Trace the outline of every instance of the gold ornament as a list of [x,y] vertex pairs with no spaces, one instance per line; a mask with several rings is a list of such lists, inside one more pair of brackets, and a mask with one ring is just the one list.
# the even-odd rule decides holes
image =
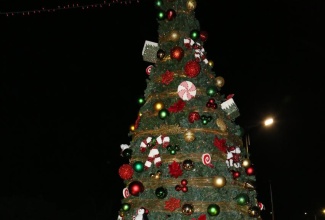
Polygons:
[[215,78],[216,80],[216,86],[220,88],[224,86],[225,82],[224,78],[220,76],[219,76]]
[[119,213],[120,217],[124,217],[125,216],[124,212],[120,210]]
[[133,125],[131,125],[130,128],[131,131],[135,131],[135,126]]
[[210,61],[209,59],[208,64],[212,69],[214,66],[214,62],[211,60]]
[[259,217],[260,216],[260,212],[259,207],[255,206],[251,207],[250,207],[248,211],[249,216],[254,217]]
[[194,141],[195,139],[195,134],[193,132],[189,131],[187,131],[184,135],[184,137],[185,141],[189,143],[190,142]]
[[247,168],[251,166],[251,161],[247,158],[246,158],[242,160],[242,166],[245,168]]
[[187,8],[187,9],[191,11],[195,9],[197,5],[197,2],[194,0],[188,0],[186,4]]
[[173,30],[170,32],[169,39],[170,40],[174,42],[176,42],[180,39],[180,35],[178,31],[174,30]]
[[214,186],[218,188],[221,188],[225,186],[226,184],[226,178],[222,176],[217,176],[213,177],[213,182],[212,180],[213,186]]
[[182,213],[187,216],[190,216],[192,213],[193,215],[194,209],[193,205],[189,204],[184,204],[182,207]]
[[227,127],[224,121],[220,118],[219,117],[216,121],[217,126],[219,127],[221,131],[226,131],[227,129]]
[[157,111],[159,111],[164,108],[164,104],[163,103],[158,101],[158,103],[157,101],[154,105],[154,109]]

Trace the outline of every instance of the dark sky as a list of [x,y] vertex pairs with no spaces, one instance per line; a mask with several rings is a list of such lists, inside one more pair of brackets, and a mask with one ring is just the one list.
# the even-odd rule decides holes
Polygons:
[[[152,0],[140,0],[131,4],[115,4],[101,8],[60,10],[24,16],[20,13],[7,17],[4,12],[9,11],[18,12],[44,8],[49,8],[76,3],[69,0],[55,2],[37,1],[20,3],[12,0],[0,0],[0,168],[1,180],[0,219],[52,219],[85,219],[89,220],[116,219],[123,187],[117,170],[124,161],[120,156],[120,145],[130,143],[128,135],[130,125],[135,121],[138,111],[137,99],[144,94],[147,76],[144,69],[151,64],[143,61],[141,53],[145,40],[157,42],[158,25]],[[262,212],[265,220],[271,219],[270,182],[272,190],[275,220],[314,219],[313,214],[325,207],[324,176],[324,81],[324,22],[325,6],[322,0],[307,1],[229,1],[197,0],[196,16],[202,29],[209,33],[208,41],[204,45],[208,59],[214,61],[214,72],[225,79],[225,85],[220,92],[226,95],[232,94],[241,114],[235,121],[249,132],[251,142],[249,149],[256,172],[258,198],[267,208]],[[276,123],[269,130],[256,126],[248,130],[269,115],[273,115]],[[86,4],[101,3],[94,1],[81,1]]]

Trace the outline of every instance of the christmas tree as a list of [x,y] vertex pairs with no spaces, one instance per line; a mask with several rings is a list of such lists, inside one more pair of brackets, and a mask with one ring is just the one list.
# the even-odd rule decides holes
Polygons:
[[243,139],[243,129],[235,123],[235,119],[240,115],[232,94],[222,94],[222,88],[225,82],[224,78],[213,72],[213,61],[208,60],[204,45],[208,38],[208,33],[200,28],[199,22],[195,17],[195,10],[198,3],[194,0],[155,0],[153,10],[157,10],[158,32],[158,43],[146,41],[142,52],[144,61],[151,63],[146,70],[148,75],[147,85],[143,98],[138,99],[141,105],[138,116],[129,134],[132,139],[130,144],[121,144],[121,156],[127,161],[119,167],[118,171],[125,184],[118,219],[132,220],[151,219],[151,220],[212,219],[234,220],[241,219],[260,219],[260,212],[255,185],[255,177]]

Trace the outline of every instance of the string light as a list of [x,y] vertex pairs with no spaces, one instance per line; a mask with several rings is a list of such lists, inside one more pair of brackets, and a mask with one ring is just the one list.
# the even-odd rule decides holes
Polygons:
[[112,0],[108,2],[104,1],[100,3],[88,4],[82,4],[82,5],[77,3],[62,5],[58,5],[57,7],[49,8],[42,7],[41,9],[26,10],[16,11],[8,11],[4,12],[0,11],[0,15],[4,15],[8,17],[10,16],[19,15],[23,15],[23,16],[27,15],[31,15],[43,13],[48,12],[56,12],[62,10],[77,9],[81,9],[83,10],[88,9],[99,8],[103,8],[104,6],[109,7],[113,4],[128,5],[132,3],[133,2],[139,3],[139,0]]

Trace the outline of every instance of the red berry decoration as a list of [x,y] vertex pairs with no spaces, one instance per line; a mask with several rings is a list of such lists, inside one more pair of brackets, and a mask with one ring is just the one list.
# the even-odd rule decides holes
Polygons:
[[239,178],[240,176],[240,172],[236,171],[232,171],[233,177],[235,179]]
[[206,107],[211,108],[217,109],[215,108],[217,108],[217,104],[215,103],[215,99],[211,98],[210,98],[208,102],[206,103]]
[[166,11],[166,16],[167,20],[171,21],[172,20],[176,17],[176,11],[172,9],[170,9]]
[[204,42],[208,39],[208,33],[205,31],[200,31],[200,40]]
[[185,73],[188,77],[193,78],[197,76],[200,72],[201,71],[201,67],[199,63],[194,60],[190,61],[188,61],[185,66],[184,68],[185,72]]
[[178,46],[175,46],[175,47],[171,49],[170,54],[171,58],[174,59],[175,59],[179,61],[184,57],[184,49],[183,51],[182,47]]
[[182,186],[182,190],[181,188],[182,192],[184,192],[184,193],[188,191],[188,187],[186,186]]
[[122,179],[125,180],[131,179],[133,175],[134,171],[132,166],[128,164],[123,164],[119,169],[119,174]]
[[194,121],[196,121],[200,119],[200,116],[198,112],[193,112],[189,113],[188,119],[190,123],[194,123]]

